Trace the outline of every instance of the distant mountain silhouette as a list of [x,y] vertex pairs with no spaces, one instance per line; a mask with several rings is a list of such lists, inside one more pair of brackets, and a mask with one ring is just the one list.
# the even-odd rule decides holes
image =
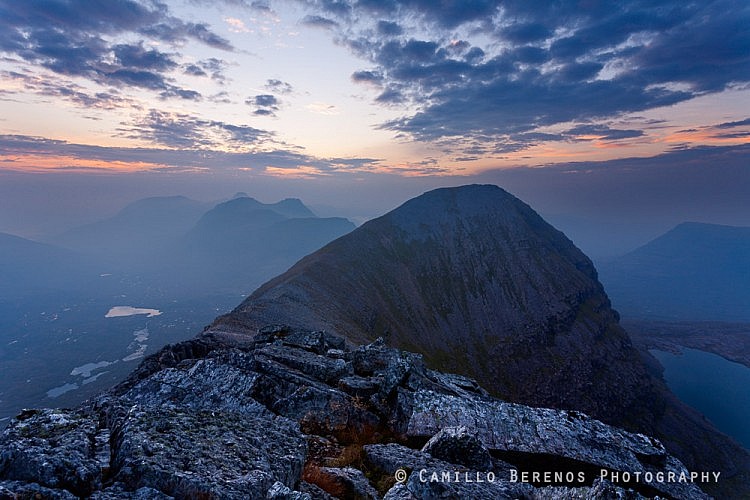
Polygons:
[[601,278],[617,309],[627,317],[667,320],[701,320],[750,321],[750,228],[688,222],[679,225],[663,235],[626,255],[600,265]]
[[182,290],[186,287],[202,287],[219,290],[248,290],[286,269],[298,259],[355,228],[352,223],[343,218],[319,218],[297,198],[289,198],[275,203],[265,204],[242,193],[237,193],[234,197],[211,208],[203,203],[180,196],[146,198],[132,203],[112,217],[67,231],[53,240],[58,244],[82,254],[113,269],[128,273],[138,273],[145,286]]
[[265,278],[282,271],[295,261],[332,240],[354,229],[354,225],[344,218],[318,218],[298,199],[288,199],[272,204],[264,204],[252,198],[239,197],[218,205],[204,214],[172,253],[176,256],[180,251],[191,267],[201,266],[220,271],[227,275],[238,275],[255,266],[265,274]]
[[94,269],[83,256],[69,250],[50,245],[37,242],[5,233],[0,233],[0,294],[6,299],[30,293],[75,289],[81,281],[94,275]]
[[527,205],[496,186],[471,186],[433,190],[362,226],[301,260],[285,273],[263,285],[230,314],[218,318],[204,333],[204,338],[240,346],[247,342],[251,333],[272,325],[318,329],[344,336],[354,343],[365,343],[381,336],[392,346],[423,354],[429,366],[469,375],[503,399],[525,404],[583,411],[606,422],[657,435],[691,466],[747,471],[748,455],[673,397],[661,380],[652,374],[620,326],[591,261],[561,233],[548,224]]
[[53,239],[54,243],[83,253],[108,256],[112,258],[134,260],[142,259],[144,255],[150,255],[172,243],[176,238],[180,237],[192,227],[208,207],[202,203],[182,196],[145,198],[131,203],[114,216],[109,218],[69,230]]

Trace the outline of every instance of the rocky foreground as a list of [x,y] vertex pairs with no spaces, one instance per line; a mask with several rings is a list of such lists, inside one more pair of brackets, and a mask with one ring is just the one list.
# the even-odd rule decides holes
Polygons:
[[683,465],[653,438],[611,427],[580,413],[529,407],[492,398],[471,379],[427,369],[421,356],[386,347],[382,341],[352,349],[342,338],[325,333],[269,326],[240,348],[222,345],[205,336],[169,347],[146,359],[127,380],[109,392],[72,410],[29,410],[15,417],[0,439],[0,498],[240,498],[315,499],[520,498],[539,499],[672,497],[681,499],[706,498]]

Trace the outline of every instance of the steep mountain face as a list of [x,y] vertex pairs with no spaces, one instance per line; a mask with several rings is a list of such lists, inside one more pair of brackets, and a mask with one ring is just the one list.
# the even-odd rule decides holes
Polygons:
[[357,345],[382,336],[389,345],[421,353],[429,366],[471,376],[497,397],[524,404],[582,411],[611,424],[654,434],[690,466],[702,470],[720,470],[725,472],[724,493],[741,488],[747,492],[750,460],[744,450],[674,398],[656,372],[650,371],[620,326],[590,260],[563,235],[540,218],[531,208],[496,186],[469,186],[431,191],[370,222],[298,262],[292,269],[262,286],[230,314],[220,317],[203,333],[205,338],[243,346],[252,332],[272,324],[319,329],[341,335]]
[[668,320],[750,321],[750,228],[698,223],[683,223],[656,239],[622,257],[600,264],[602,279],[619,310],[629,317]]
[[661,400],[624,332],[619,327],[591,262],[565,236],[543,221],[531,208],[495,186],[469,186],[461,188],[435,190],[408,202],[387,215],[366,224],[299,262],[289,271],[261,287],[227,317],[220,318],[211,329],[218,334],[228,325],[252,330],[275,322],[298,327],[310,326],[344,335],[357,344],[383,336],[390,345],[422,353],[430,365],[467,374],[501,397],[526,404],[578,409],[615,424],[650,424]]
[[[534,498],[541,499],[660,498],[706,499],[702,484],[655,439],[611,427],[580,413],[533,408],[493,399],[471,379],[426,369],[421,356],[388,348],[380,341],[351,350],[342,338],[326,333],[280,328],[261,331],[240,350],[199,339],[168,347],[147,359],[123,384],[79,408],[68,410],[27,410],[16,417],[0,438],[0,495],[4,498],[126,498],[319,499]],[[550,476],[533,478],[531,471],[549,471]]]

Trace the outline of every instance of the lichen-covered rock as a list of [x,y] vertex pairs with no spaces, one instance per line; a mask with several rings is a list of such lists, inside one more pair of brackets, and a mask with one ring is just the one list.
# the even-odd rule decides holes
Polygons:
[[393,500],[400,499],[407,500],[448,498],[486,500],[527,498],[534,489],[531,485],[524,483],[512,483],[478,471],[461,471],[441,468],[424,467],[410,473],[405,483],[397,485],[386,493],[384,499]]
[[87,496],[101,486],[101,465],[96,456],[95,437],[98,431],[98,420],[80,411],[57,410],[46,409],[42,410],[25,410],[10,423],[0,439],[0,479],[37,483],[43,487],[67,490],[78,496]]
[[444,427],[427,442],[421,450],[435,457],[456,464],[460,464],[478,470],[486,471],[491,469],[493,465],[491,456],[480,440],[475,437],[465,426],[458,427]]
[[116,472],[114,479],[123,483],[128,490],[150,487],[172,496],[186,498],[263,498],[276,481],[292,488],[299,479],[306,455],[306,443],[296,424],[282,417],[264,417],[201,410],[192,411],[176,408],[159,408],[134,406],[113,426],[113,468]]
[[604,479],[597,478],[591,487],[570,488],[566,487],[548,487],[536,489],[529,494],[529,500],[592,500],[596,499],[629,500],[643,500],[647,498],[632,490],[619,487]]
[[[414,393],[411,402],[411,413],[406,434],[412,437],[431,436],[447,427],[464,426],[469,427],[482,444],[489,450],[535,455],[556,456],[612,470],[653,476],[657,471],[690,476],[684,465],[669,455],[659,441],[641,434],[632,433],[606,425],[581,413],[529,407],[486,398],[469,398],[419,390]],[[698,487],[689,482],[650,481],[642,483],[667,495],[683,498],[700,498],[704,496]]]
[[74,500],[78,497],[65,490],[58,490],[47,488],[36,483],[29,483],[18,481],[0,481],[0,500],[34,499],[57,500]]
[[165,494],[153,488],[147,487],[142,487],[134,491],[129,491],[124,487],[122,483],[116,483],[103,490],[95,492],[88,500],[171,500],[175,498]]
[[266,498],[270,500],[312,500],[311,495],[297,491],[294,491],[282,483],[277,481],[267,492]]
[[266,407],[253,399],[253,394],[257,389],[257,384],[260,374],[252,370],[253,358],[247,354],[233,350],[227,350],[209,358],[186,360],[174,367],[167,367],[133,384],[120,398],[142,406],[159,406],[165,404],[177,405],[191,408],[233,412],[254,415],[268,413]]
[[335,498],[319,487],[317,485],[309,483],[305,481],[301,481],[298,490],[303,493],[308,494],[312,500],[335,500]]
[[321,467],[308,474],[307,479],[317,485],[325,488],[327,491],[335,493],[338,498],[357,500],[377,500],[379,497],[376,490],[372,487],[361,470],[349,467],[342,468],[328,467]]

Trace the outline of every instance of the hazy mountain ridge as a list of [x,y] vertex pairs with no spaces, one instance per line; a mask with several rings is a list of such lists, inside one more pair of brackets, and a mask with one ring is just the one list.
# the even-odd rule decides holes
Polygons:
[[78,283],[83,279],[91,279],[96,271],[85,256],[70,250],[4,233],[0,233],[0,292],[5,300],[24,295],[69,289],[79,289]]
[[179,237],[190,229],[207,209],[206,204],[181,196],[166,196],[141,199],[129,204],[113,216],[93,223],[71,229],[49,240],[55,244],[89,254],[122,258],[135,254],[136,258],[142,258],[170,244],[172,240]]
[[627,317],[659,320],[714,321],[750,321],[750,228],[689,222],[677,226],[663,235],[622,257],[600,264],[601,278],[618,309]]
[[[355,227],[342,218],[317,218],[300,200],[291,198],[267,205],[241,194],[213,209],[208,205],[180,196],[149,198],[130,203],[113,217],[67,232],[64,240],[75,250],[0,234],[0,372],[0,429],[21,407],[76,404],[124,377],[134,367],[133,356],[142,355],[140,344],[132,342],[136,331],[148,331],[147,354],[167,343],[188,339],[219,314],[235,306],[247,292],[291,266],[295,261]],[[111,307],[126,305],[158,309],[164,313],[156,318],[105,318]],[[87,380],[74,374],[74,368],[92,363],[110,363]],[[250,228],[253,217],[263,223]],[[238,204],[251,210],[233,210]]]

